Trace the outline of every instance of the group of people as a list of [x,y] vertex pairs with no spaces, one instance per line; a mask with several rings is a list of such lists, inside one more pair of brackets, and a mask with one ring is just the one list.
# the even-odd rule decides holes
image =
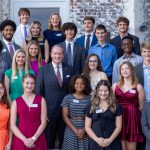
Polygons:
[[[21,24],[17,28],[15,22],[11,20],[4,20],[0,25],[0,29],[2,36],[0,43],[0,150],[39,150],[56,149],[56,138],[59,142],[59,149],[66,150],[140,150],[149,149],[150,145],[150,133],[149,129],[150,125],[149,113],[150,109],[150,41],[146,41],[140,45],[139,38],[128,33],[129,21],[126,17],[120,17],[117,21],[117,26],[119,35],[112,39],[108,40],[106,27],[100,24],[95,27],[95,19],[91,16],[86,16],[83,20],[83,26],[85,33],[76,39],[77,31],[77,26],[72,22],[67,22],[62,25],[62,22],[59,13],[53,13],[48,20],[48,28],[43,33],[40,21],[34,21],[29,25],[30,11],[26,8],[20,8],[18,15]],[[146,138],[146,147],[145,144],[145,136]]]

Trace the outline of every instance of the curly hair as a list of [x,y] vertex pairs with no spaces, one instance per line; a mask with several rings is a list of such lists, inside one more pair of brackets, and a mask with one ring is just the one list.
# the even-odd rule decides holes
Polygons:
[[62,32],[65,33],[66,30],[71,29],[69,30],[74,30],[75,33],[74,36],[75,37],[77,33],[77,26],[72,22],[67,22],[63,24],[62,28]]
[[76,92],[75,87],[76,86],[74,86],[77,79],[82,79],[84,83],[85,88],[84,89],[83,93],[86,95],[89,95],[91,93],[91,89],[88,79],[83,75],[76,75],[72,77],[69,84],[69,92],[72,94]]
[[10,20],[3,20],[5,21],[1,22],[0,27],[0,31],[3,31],[6,26],[11,26],[12,27],[14,32],[16,31],[16,23],[14,21]]

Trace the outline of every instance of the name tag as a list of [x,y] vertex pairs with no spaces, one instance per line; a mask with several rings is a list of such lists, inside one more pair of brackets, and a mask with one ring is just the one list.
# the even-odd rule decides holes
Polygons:
[[75,103],[79,103],[79,100],[75,99],[73,99],[74,104]]
[[18,79],[18,76],[12,76],[11,79]]
[[35,108],[39,107],[38,106],[38,104],[31,104],[30,107]]
[[96,109],[96,113],[102,113],[104,111],[102,109],[98,109],[97,111]]
[[61,33],[57,33],[56,36],[61,36],[62,34]]
[[39,43],[39,45],[44,45],[44,43]]
[[133,94],[137,93],[136,92],[135,90],[130,90],[129,92]]

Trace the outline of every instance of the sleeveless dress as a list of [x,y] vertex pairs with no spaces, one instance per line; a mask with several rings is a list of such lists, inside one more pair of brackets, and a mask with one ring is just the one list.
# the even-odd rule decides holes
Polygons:
[[[41,115],[41,103],[42,97],[40,96],[35,96],[34,100],[31,107],[28,107],[28,106],[25,102],[23,98],[24,97],[20,97],[16,99],[17,111],[18,116],[19,120],[18,127],[21,132],[22,132],[25,137],[29,138],[33,136],[36,132],[40,125],[41,121],[40,119]],[[35,144],[35,147],[30,149],[25,146],[22,140],[21,140],[14,135],[12,143],[12,149],[10,150],[47,150],[47,148],[45,136],[43,132],[39,137],[34,144]]]
[[0,150],[4,150],[6,145],[8,144],[8,136],[9,138],[8,133],[8,126],[10,111],[11,110],[7,108],[6,104],[2,103],[0,105]]
[[[90,117],[92,121],[91,127],[93,131],[96,135],[98,137],[109,138],[115,130],[116,126],[115,121],[116,123],[116,117],[122,115],[122,107],[119,105],[117,105],[116,110],[117,111],[113,112],[108,108],[106,111],[102,112],[98,109],[94,112],[91,113],[90,111],[91,109],[91,104],[87,106],[86,111],[86,115],[89,119]],[[88,150],[122,150],[121,142],[121,138],[119,134],[108,147],[102,147],[97,144],[94,140],[89,137],[88,146]]]
[[[90,103],[91,96],[87,96],[82,99],[79,100],[75,98],[72,94],[68,94],[63,100],[62,104],[60,105],[63,107],[69,108],[70,115],[71,121],[74,126],[78,128],[84,128],[85,126],[85,110],[86,106]],[[82,139],[78,139],[74,132],[69,128],[66,125],[65,131],[63,145],[62,150],[87,150],[88,148],[88,138]],[[78,119],[77,117],[82,117],[82,119]]]
[[123,110],[123,116],[122,121],[123,119],[122,126],[122,133],[121,131],[122,140],[126,140],[130,142],[143,142],[143,137],[141,125],[141,113],[139,109],[139,105],[138,94],[137,88],[135,87],[130,90],[126,91],[128,92],[123,92],[121,88],[117,85],[116,86],[115,93],[117,101],[121,106],[122,104]]

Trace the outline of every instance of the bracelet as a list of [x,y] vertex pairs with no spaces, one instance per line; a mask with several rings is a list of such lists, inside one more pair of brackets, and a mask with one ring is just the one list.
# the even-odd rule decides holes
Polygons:
[[32,140],[34,140],[35,142],[36,139],[34,135],[32,138]]

